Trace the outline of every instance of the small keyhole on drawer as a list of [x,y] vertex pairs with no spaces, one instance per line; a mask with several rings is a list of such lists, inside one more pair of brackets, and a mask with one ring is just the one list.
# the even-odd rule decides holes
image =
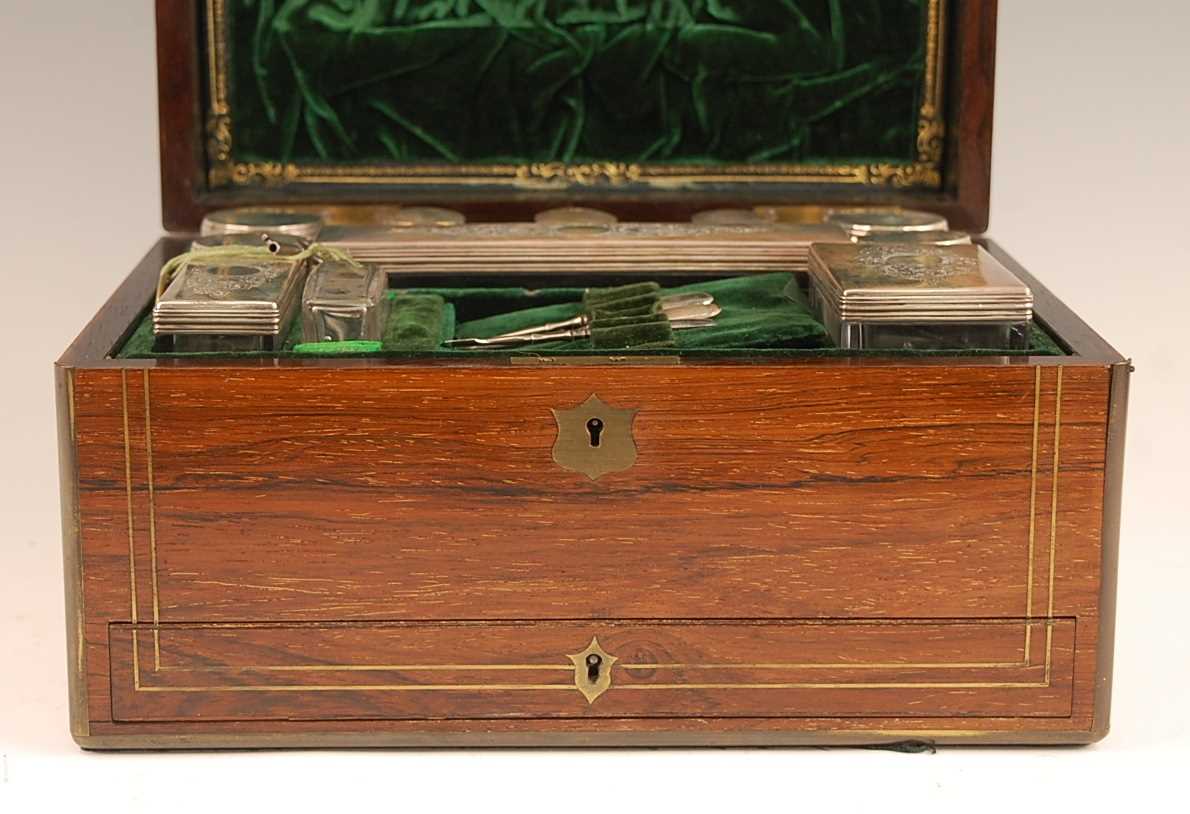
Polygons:
[[593,653],[586,657],[587,673],[588,680],[591,684],[597,682],[599,678],[600,668],[603,660],[601,656]]
[[587,429],[589,433],[591,447],[596,448],[600,447],[601,441],[601,437],[604,427],[603,422],[597,418],[592,418],[587,423]]

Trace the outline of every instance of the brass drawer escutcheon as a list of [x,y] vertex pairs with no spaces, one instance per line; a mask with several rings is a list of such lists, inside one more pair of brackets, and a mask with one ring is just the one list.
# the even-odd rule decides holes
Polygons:
[[633,424],[637,410],[612,408],[596,395],[592,394],[584,403],[573,409],[552,411],[558,426],[558,436],[553,448],[553,459],[559,466],[585,475],[593,481],[605,475],[631,468],[637,460],[637,451],[633,433]]
[[588,701],[592,703],[612,687],[612,667],[618,659],[604,651],[594,636],[585,651],[575,654],[569,654],[568,657],[574,664],[575,685]]

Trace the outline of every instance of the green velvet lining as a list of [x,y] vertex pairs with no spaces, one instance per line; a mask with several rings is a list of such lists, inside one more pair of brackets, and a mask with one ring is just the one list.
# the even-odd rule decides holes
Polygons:
[[392,307],[382,342],[383,349],[389,351],[432,351],[454,335],[454,309],[441,296],[434,294],[412,295],[398,292],[391,297]]
[[610,161],[713,164],[726,162],[857,163],[915,158],[924,77],[928,7],[926,0],[313,0],[228,0],[226,11],[233,161],[365,164]]
[[860,352],[835,349],[822,325],[814,318],[798,287],[789,285],[791,275],[778,273],[702,281],[661,291],[662,294],[704,292],[712,294],[723,310],[712,328],[673,331],[672,340],[663,332],[655,335],[648,319],[634,317],[624,324],[609,323],[609,329],[631,328],[630,333],[609,333],[599,337],[496,350],[441,347],[440,343],[451,337],[485,337],[568,319],[583,312],[583,288],[442,288],[389,292],[395,303],[380,349],[359,343],[313,343],[301,347],[300,326],[296,324],[281,353],[181,354],[155,352],[151,313],[146,313],[116,356],[129,359],[181,356],[217,358],[283,358],[291,356],[372,356],[444,358],[541,354],[576,355],[613,351],[619,353],[676,352],[684,356],[737,355],[741,357],[814,353],[829,355],[942,355],[951,356],[1002,355],[1064,355],[1058,343],[1035,324],[1029,352],[1014,353],[989,350],[898,352]]
[[[701,282],[666,290],[664,294],[703,292],[712,294],[723,310],[713,328],[675,331],[675,345],[680,349],[710,349],[725,350],[755,348],[830,348],[831,342],[824,328],[812,315],[804,298],[794,302],[785,293],[792,275],[783,273],[746,276]],[[460,337],[488,337],[573,317],[581,312],[582,306],[578,301],[516,311],[460,324],[457,332]],[[540,345],[538,349],[550,351],[592,349],[592,341],[581,339]]]
[[375,354],[384,351],[384,345],[381,341],[361,340],[347,340],[343,341],[329,341],[301,343],[293,347],[293,352],[298,355],[325,356],[342,355],[346,356]]

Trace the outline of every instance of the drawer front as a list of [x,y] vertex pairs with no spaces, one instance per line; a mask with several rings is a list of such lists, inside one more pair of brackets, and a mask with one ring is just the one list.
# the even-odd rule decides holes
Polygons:
[[627,622],[246,624],[137,626],[117,623],[110,628],[114,720],[126,722],[458,718],[726,718],[1067,717],[1071,715],[1075,620],[1029,621],[1020,620],[938,621]]
[[[89,607],[129,622],[330,622],[392,620],[1028,618],[1077,615],[1094,604],[1099,582],[1080,565],[1098,562],[1107,377],[1099,368],[704,366],[567,368],[187,369],[88,372],[78,383],[79,453]],[[628,424],[635,458],[595,480],[554,460],[561,429],[554,413],[581,405],[594,394],[614,410],[634,413]]]

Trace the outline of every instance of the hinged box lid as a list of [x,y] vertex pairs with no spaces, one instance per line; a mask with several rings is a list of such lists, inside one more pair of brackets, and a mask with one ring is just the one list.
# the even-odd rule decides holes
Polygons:
[[516,219],[559,203],[588,203],[640,219],[680,218],[709,206],[772,204],[893,204],[922,207],[947,215],[956,228],[982,232],[988,214],[996,4],[994,0],[410,0],[380,3],[373,0],[157,0],[164,222],[168,230],[193,230],[206,210],[231,205],[291,203],[440,203],[492,220]]

